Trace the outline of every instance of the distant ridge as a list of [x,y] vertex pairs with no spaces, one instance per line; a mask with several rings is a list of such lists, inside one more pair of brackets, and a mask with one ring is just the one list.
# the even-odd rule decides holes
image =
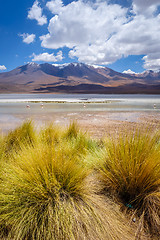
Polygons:
[[92,65],[81,63],[53,64],[43,63],[45,64],[39,64],[31,62],[25,65],[18,67],[12,71],[0,73],[0,93],[67,93],[131,93],[135,93],[160,94],[160,72],[146,71],[142,73],[138,74],[130,73],[120,73],[113,70],[107,67]]

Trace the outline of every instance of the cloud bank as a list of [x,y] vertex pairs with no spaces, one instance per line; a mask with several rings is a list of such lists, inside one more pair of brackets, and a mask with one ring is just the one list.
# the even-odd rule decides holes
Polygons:
[[[127,57],[130,55],[143,55],[144,68],[154,70],[160,69],[160,15],[158,9],[160,2],[159,0],[133,0],[130,8],[126,8],[118,4],[113,4],[106,1],[84,1],[82,0],[74,1],[66,5],[60,0],[51,0],[46,3],[46,7],[54,16],[49,20],[48,33],[40,37],[42,47],[50,49],[57,49],[65,47],[69,49],[69,57],[73,59],[75,58],[82,62],[93,64],[106,65],[114,62],[123,57]],[[42,14],[42,10],[39,5],[38,1],[36,1],[30,10],[28,15],[30,19],[35,19],[43,24],[47,21],[45,16]],[[42,22],[39,20],[42,18]]]

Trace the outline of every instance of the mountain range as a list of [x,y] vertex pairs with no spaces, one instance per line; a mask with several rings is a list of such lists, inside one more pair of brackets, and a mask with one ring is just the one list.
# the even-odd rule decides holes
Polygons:
[[0,73],[0,93],[141,93],[156,94],[160,94],[160,72],[146,71],[142,73],[138,74],[120,73],[113,70],[109,68],[95,65],[89,65],[82,63],[78,63],[60,64],[62,65],[45,63],[43,64],[38,64],[33,62],[22,66],[18,67],[12,71]]

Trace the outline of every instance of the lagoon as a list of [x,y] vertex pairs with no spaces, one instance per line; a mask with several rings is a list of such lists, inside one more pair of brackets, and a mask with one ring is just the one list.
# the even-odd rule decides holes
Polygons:
[[32,119],[38,123],[36,124],[41,124],[49,121],[53,121],[56,123],[67,123],[73,120],[79,121],[83,115],[83,119],[91,119],[96,121],[100,116],[107,120],[112,120],[133,122],[137,122],[142,115],[144,114],[149,116],[152,115],[156,116],[158,119],[160,116],[160,95],[153,95],[131,94],[93,94],[0,94],[0,127],[2,131],[6,131],[12,129],[23,121],[27,119]]

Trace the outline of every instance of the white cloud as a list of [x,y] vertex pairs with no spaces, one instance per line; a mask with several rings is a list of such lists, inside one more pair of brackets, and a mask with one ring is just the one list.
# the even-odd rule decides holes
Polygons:
[[128,74],[137,74],[135,72],[130,69],[123,71],[123,73]]
[[47,52],[37,55],[33,53],[32,57],[33,56],[32,62],[33,61],[39,61],[50,62],[54,62],[61,61],[63,59],[62,52],[63,51],[59,51],[56,56],[52,53],[52,54],[47,53]]
[[150,70],[156,71],[159,70],[160,72],[160,56],[159,54],[158,58],[155,56],[149,55],[147,55],[143,57],[144,62],[145,60],[144,67],[145,69]]
[[157,8],[160,4],[160,1],[158,0],[133,0],[133,11],[136,13],[147,15],[151,15],[155,12]]
[[39,26],[40,24],[41,26],[47,23],[47,19],[45,15],[42,15],[42,9],[39,5],[39,4],[38,0],[36,0],[33,5],[30,9],[28,13],[28,17],[29,19],[33,19],[37,20]]
[[50,11],[54,14],[55,14],[59,13],[62,9],[63,5],[63,2],[60,0],[54,0],[47,2],[47,4],[46,5]]
[[33,42],[34,42],[36,35],[34,34],[22,33],[24,34],[19,34],[19,37],[20,35],[23,39],[23,42],[29,44]]
[[0,70],[6,70],[7,69],[4,65],[0,65]]
[[98,64],[108,64],[113,62],[122,57],[126,57],[130,55],[144,55],[153,53],[158,52],[160,56],[160,18],[154,17],[146,19],[143,15],[139,16],[135,16],[132,21],[126,23],[120,26],[118,31],[114,34],[106,41],[101,41],[100,44],[93,44],[89,46],[84,45],[83,47],[79,45],[75,46],[70,52],[70,56],[75,57],[73,56],[78,56],[80,61],[85,61],[85,59],[88,61],[93,61]]
[[49,32],[47,35],[41,37],[42,42],[42,46],[49,48],[57,48],[61,47],[66,46],[70,48],[81,45],[85,44],[89,45],[95,43],[99,44],[102,41],[106,41],[114,32],[118,31],[118,28],[126,21],[125,14],[127,10],[122,8],[118,5],[108,5],[104,2],[95,3],[89,2],[84,2],[80,0],[76,2],[74,1],[66,6],[61,7],[61,12],[50,20],[48,28]]
[[[117,4],[108,4],[107,1],[86,1],[80,0],[72,2],[64,6],[61,0],[50,1],[46,3],[47,6],[53,14],[57,14],[50,19],[48,29],[48,34],[40,37],[42,43],[42,47],[53,49],[56,49],[66,47],[70,48],[69,55],[70,58],[77,58],[81,62],[85,62],[90,64],[105,65],[112,63],[121,58],[131,55],[141,55],[148,56],[149,61],[155,62],[155,68],[159,66],[155,57],[154,53],[157,53],[160,57],[160,14],[153,14],[159,5],[160,1],[156,0],[133,0],[133,10],[128,13],[129,9],[124,8]],[[144,67],[148,69],[147,61],[144,57],[145,62]]]

